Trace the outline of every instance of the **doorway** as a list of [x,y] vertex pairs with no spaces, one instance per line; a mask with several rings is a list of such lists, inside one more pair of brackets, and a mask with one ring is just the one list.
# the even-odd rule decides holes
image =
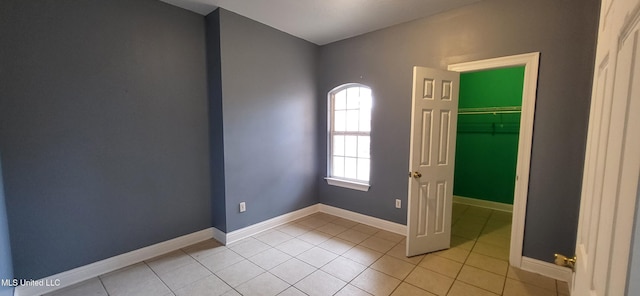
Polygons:
[[505,262],[509,260],[509,254],[516,171],[524,73],[524,66],[511,67],[460,73],[454,180],[453,185],[452,227],[451,247],[462,246],[472,246],[475,253],[500,259]]
[[463,203],[510,212],[513,205],[521,111],[524,70],[523,66],[476,71],[460,74],[460,83],[456,156],[454,179],[454,202]]
[[510,265],[517,267],[521,267],[522,263],[522,255],[527,199],[532,142],[533,125],[537,84],[539,57],[539,52],[484,60],[450,65],[447,70],[465,73],[496,69],[500,69],[514,67],[524,67],[522,94],[517,150],[517,157],[515,175],[515,182],[513,198],[513,209],[511,217],[512,223],[511,230],[509,259]]

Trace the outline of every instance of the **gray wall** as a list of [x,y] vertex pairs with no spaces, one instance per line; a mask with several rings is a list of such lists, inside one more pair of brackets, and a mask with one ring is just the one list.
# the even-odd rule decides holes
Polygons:
[[40,278],[206,228],[211,226],[209,175],[206,62],[205,53],[205,22],[202,16],[154,0],[118,1],[86,0],[31,1],[12,0],[0,2],[0,140],[15,276],[19,278]]
[[212,226],[224,232],[227,232],[226,214],[225,176],[224,159],[224,149],[222,97],[222,82],[220,44],[220,10],[218,9],[206,16],[206,42],[208,85],[209,111],[209,124],[210,154],[211,192]]
[[[13,268],[11,254],[11,248],[10,244],[9,231],[5,201],[2,174],[2,166],[0,162],[0,280],[5,279],[13,279]],[[0,285],[0,296],[13,296],[13,287]]]
[[[232,231],[316,203],[316,124],[316,74],[317,46],[231,12],[220,9],[220,43],[222,67],[222,93],[226,211],[227,216],[226,231]],[[241,201],[247,202],[247,211],[240,214],[238,206]]]
[[357,82],[371,86],[374,96],[374,108],[372,120],[372,148],[371,187],[369,192],[360,192],[327,185],[321,178],[326,175],[326,149],[319,150],[319,202],[404,224],[406,223],[406,208],[394,209],[394,199],[399,198],[407,205],[407,177],[409,152],[412,66],[417,65],[445,69],[449,64],[531,52],[541,52],[530,181],[524,247],[524,256],[552,262],[554,252],[573,253],[576,232],[594,57],[599,1],[568,0],[564,1],[486,0],[475,4],[427,18],[389,28],[322,47],[320,53],[320,73],[318,101],[319,147],[326,147],[326,95],[329,90],[344,83]]

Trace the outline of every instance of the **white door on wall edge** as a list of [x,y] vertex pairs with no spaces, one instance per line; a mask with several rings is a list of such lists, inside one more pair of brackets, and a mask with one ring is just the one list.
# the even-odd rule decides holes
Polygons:
[[414,67],[413,76],[413,83],[409,180],[407,243],[407,257],[450,248],[454,166],[458,102],[459,73],[442,70],[419,67]]
[[579,224],[576,240],[575,269],[571,294],[575,296],[607,296],[626,295],[627,275],[640,171],[640,99],[640,0],[603,0],[601,9],[593,88],[582,189]]

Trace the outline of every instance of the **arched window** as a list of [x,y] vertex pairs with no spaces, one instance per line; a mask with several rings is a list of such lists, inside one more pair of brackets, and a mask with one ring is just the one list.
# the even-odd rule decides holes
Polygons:
[[372,103],[372,93],[369,87],[359,84],[347,84],[332,90],[329,94],[329,102],[328,115],[329,119],[328,160],[328,176],[327,180],[329,184],[365,191],[369,189],[370,171],[371,164],[370,153],[371,117]]

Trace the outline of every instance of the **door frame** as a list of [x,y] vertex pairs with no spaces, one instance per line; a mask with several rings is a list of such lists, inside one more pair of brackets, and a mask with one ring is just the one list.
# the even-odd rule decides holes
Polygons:
[[527,201],[532,147],[534,118],[536,102],[536,95],[540,52],[529,53],[495,58],[448,65],[448,70],[462,73],[518,66],[525,66],[522,100],[522,105],[519,135],[514,199],[512,217],[512,224],[509,260],[511,266],[521,268],[523,255],[522,256]]

